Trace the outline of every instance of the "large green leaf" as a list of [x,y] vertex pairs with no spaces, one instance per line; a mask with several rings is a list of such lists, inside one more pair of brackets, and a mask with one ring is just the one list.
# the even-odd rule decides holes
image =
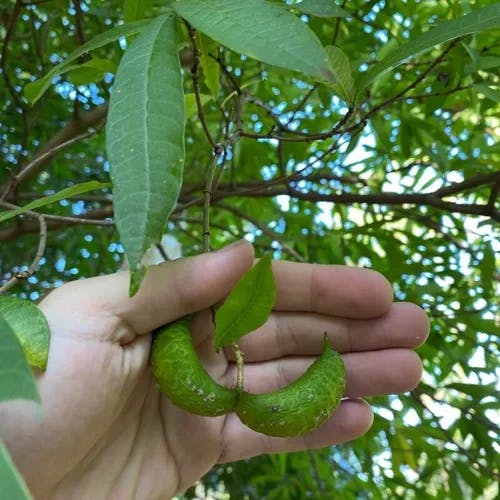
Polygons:
[[312,30],[282,6],[262,0],[247,0],[243,2],[236,2],[232,0],[179,0],[172,5],[174,10],[196,28],[219,42],[235,51],[272,65],[300,72],[320,80],[332,81],[333,77],[327,63],[327,55],[321,43]]
[[215,346],[219,348],[225,345],[229,345],[248,333],[256,329],[266,322],[274,304],[276,295],[276,289],[272,271],[271,260],[270,256],[264,256],[250,270],[246,272],[230,293],[223,304],[217,311],[215,317]]
[[378,77],[387,71],[397,66],[409,58],[417,55],[432,48],[437,45],[466,35],[486,30],[500,27],[500,3],[496,3],[480,9],[476,10],[469,14],[450,21],[444,21],[428,31],[410,40],[391,53],[378,64],[358,78],[356,82],[356,87],[358,92],[358,96]]
[[184,153],[184,128],[185,116],[181,72],[176,46],[175,20],[174,16],[161,16],[153,21],[132,44],[123,57],[118,70],[110,101],[110,106],[106,129],[106,143],[112,181],[115,218],[118,230],[132,271],[135,275],[131,292],[134,293],[139,284],[141,272],[140,265],[142,256],[153,243],[160,242],[168,218],[176,204],[182,180]]
[[4,444],[0,440],[0,498],[8,500],[28,500],[32,498],[23,479],[17,470]]
[[45,76],[38,80],[27,84],[24,88],[25,97],[33,104],[43,95],[50,86],[54,77],[78,67],[77,65],[70,65],[70,63],[84,54],[113,42],[120,38],[138,33],[144,29],[150,22],[149,20],[143,20],[119,26],[117,26],[96,36],[70,53],[65,60],[50,70]]
[[336,17],[345,17],[349,15],[347,11],[336,5],[333,0],[304,0],[292,7],[299,9],[301,12],[317,17],[329,18]]
[[28,363],[43,370],[46,366],[48,357],[50,338],[50,330],[46,319],[44,315],[36,305],[32,302],[14,297],[0,296],[0,314],[4,321],[9,325],[10,329],[17,338],[23,349]]
[[0,223],[4,221],[27,212],[65,199],[73,196],[77,196],[84,193],[98,189],[109,187],[109,183],[103,183],[96,181],[89,181],[66,188],[52,195],[49,195],[33,201],[20,208],[0,213]]
[[37,402],[41,401],[35,379],[26,359],[19,341],[9,322],[5,320],[2,312],[0,315],[0,401],[19,399],[28,399]]

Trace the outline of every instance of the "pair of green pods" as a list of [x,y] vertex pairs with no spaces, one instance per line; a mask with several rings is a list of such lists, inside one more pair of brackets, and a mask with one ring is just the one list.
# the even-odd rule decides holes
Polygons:
[[206,371],[202,365],[194,349],[188,318],[183,318],[162,328],[155,336],[152,347],[151,362],[153,373],[161,391],[177,406],[195,414],[209,416],[223,415],[234,411],[242,422],[253,430],[272,436],[285,437],[301,435],[318,427],[329,418],[338,405],[343,395],[345,387],[345,369],[340,355],[333,350],[325,337],[323,352],[301,377],[286,387],[270,393],[260,394],[253,394],[218,384]]

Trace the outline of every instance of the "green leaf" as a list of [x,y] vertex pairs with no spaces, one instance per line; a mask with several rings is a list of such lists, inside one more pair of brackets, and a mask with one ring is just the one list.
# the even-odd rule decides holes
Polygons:
[[76,86],[85,85],[102,80],[106,74],[110,73],[112,74],[116,73],[117,65],[114,61],[98,58],[92,58],[92,59],[83,64],[79,65],[70,71],[70,76],[72,83]]
[[356,82],[356,87],[358,92],[358,96],[379,76],[391,69],[399,65],[409,58],[428,50],[439,44],[444,43],[462,36],[483,31],[489,29],[500,27],[500,3],[496,3],[477,10],[469,14],[453,20],[443,22],[426,32],[410,40],[405,44],[400,46],[397,51],[392,52],[384,59],[370,70],[360,76]]
[[489,86],[485,84],[475,84],[474,87],[478,92],[479,93],[484,95],[485,97],[498,104],[500,103],[500,92],[499,90]]
[[319,40],[311,29],[283,7],[263,0],[247,0],[243,3],[232,0],[179,0],[172,5],[174,10],[196,28],[236,52],[244,54],[268,64],[300,72],[323,81],[330,81],[334,78],[327,65],[327,54]]
[[10,329],[17,338],[21,345],[27,360],[30,365],[44,370],[46,367],[48,356],[50,340],[50,330],[45,316],[35,304],[27,300],[23,300],[15,297],[0,296],[0,314],[4,321],[9,325]]
[[70,197],[79,195],[93,190],[106,188],[109,187],[109,183],[104,183],[96,181],[91,181],[79,184],[78,184],[62,190],[57,193],[40,198],[29,203],[20,208],[0,213],[0,223],[19,215],[35,209],[43,207]]
[[124,7],[124,19],[125,23],[130,23],[141,19],[145,17],[147,11],[151,9],[152,5],[152,0],[125,0]]
[[500,325],[496,321],[488,319],[484,319],[477,314],[461,314],[456,316],[457,321],[461,322],[467,325],[473,329],[478,332],[500,336]]
[[418,470],[418,464],[411,445],[406,436],[402,435],[401,431],[396,430],[396,434],[390,436],[391,449],[394,467],[394,471],[397,472],[402,465],[410,466],[414,471]]
[[495,384],[483,385],[460,383],[452,383],[445,386],[446,389],[453,389],[472,396],[476,403],[486,397],[495,395],[497,392]]
[[[187,119],[191,117],[196,114],[198,109],[197,107],[196,98],[194,93],[189,93],[184,95],[185,103],[185,114]],[[212,96],[204,94],[200,94],[200,99],[203,107],[207,103],[212,100]]]
[[209,54],[217,55],[218,45],[215,41],[199,32],[197,35],[200,54],[200,61],[205,83],[214,98],[217,99],[219,93],[220,79],[220,67],[216,60],[213,59]]
[[470,463],[466,463],[459,461],[455,461],[454,466],[456,470],[468,485],[472,488],[475,493],[480,494],[483,492],[484,486],[480,476],[477,475],[477,472],[472,469]]
[[9,323],[0,314],[0,401],[19,399],[28,399],[36,402],[40,402],[40,397],[35,379],[26,359],[19,341]]
[[343,97],[350,103],[352,103],[355,95],[354,82],[352,76],[350,63],[346,54],[339,48],[335,46],[327,46],[326,49],[328,56],[329,66],[337,82],[341,89]]
[[345,17],[349,15],[349,12],[334,4],[333,0],[303,0],[303,1],[292,6],[296,8],[302,12],[316,17],[328,18],[337,17]]
[[68,57],[62,62],[50,70],[45,76],[38,80],[27,84],[24,88],[24,95],[32,104],[36,103],[51,85],[54,77],[74,68],[76,66],[70,66],[70,63],[86,53],[96,49],[102,47],[123,37],[141,32],[151,21],[149,20],[141,20],[133,23],[117,26],[103,33],[96,36],[70,53]]
[[494,277],[496,270],[495,253],[490,243],[486,242],[483,251],[483,257],[480,262],[479,266],[481,281],[485,294],[489,293],[493,289]]
[[106,143],[112,181],[115,218],[117,226],[132,272],[139,272],[142,256],[151,245],[160,241],[168,218],[176,205],[182,181],[184,154],[184,130],[185,116],[181,72],[177,51],[174,16],[161,16],[153,21],[132,44],[123,57],[118,70],[110,101],[106,132]]
[[219,348],[232,343],[248,333],[253,331],[265,323],[274,305],[276,294],[276,288],[272,271],[271,258],[264,255],[250,270],[246,272],[233,289],[223,304],[217,311],[215,317],[215,346]]
[[32,497],[22,477],[19,473],[8,452],[4,444],[0,440],[0,498],[12,500],[30,500]]

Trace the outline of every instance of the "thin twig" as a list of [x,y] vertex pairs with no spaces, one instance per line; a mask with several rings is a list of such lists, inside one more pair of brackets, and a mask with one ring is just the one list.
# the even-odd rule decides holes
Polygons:
[[239,392],[243,391],[244,387],[244,357],[242,352],[237,344],[233,342],[232,348],[235,355],[236,362],[237,368],[237,377],[236,390]]
[[26,271],[22,271],[14,274],[14,275],[4,286],[0,287],[0,294],[6,293],[11,288],[16,285],[19,281],[28,279],[38,270],[40,262],[45,251],[47,238],[47,225],[43,216],[37,214],[36,217],[38,221],[40,229],[40,236],[37,251],[31,264]]
[[211,147],[215,148],[216,144],[209,129],[203,110],[200,91],[199,80],[200,56],[200,51],[196,39],[196,31],[189,23],[185,22],[188,32],[193,51],[193,63],[191,69],[192,80],[194,93],[197,105],[197,114],[204,133]]

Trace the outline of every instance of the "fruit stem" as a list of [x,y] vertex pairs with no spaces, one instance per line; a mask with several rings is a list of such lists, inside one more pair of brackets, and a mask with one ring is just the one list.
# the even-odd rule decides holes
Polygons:
[[243,391],[244,377],[243,369],[244,365],[244,359],[243,354],[239,347],[236,343],[233,343],[232,347],[235,354],[237,367],[237,377],[236,390],[239,392]]

